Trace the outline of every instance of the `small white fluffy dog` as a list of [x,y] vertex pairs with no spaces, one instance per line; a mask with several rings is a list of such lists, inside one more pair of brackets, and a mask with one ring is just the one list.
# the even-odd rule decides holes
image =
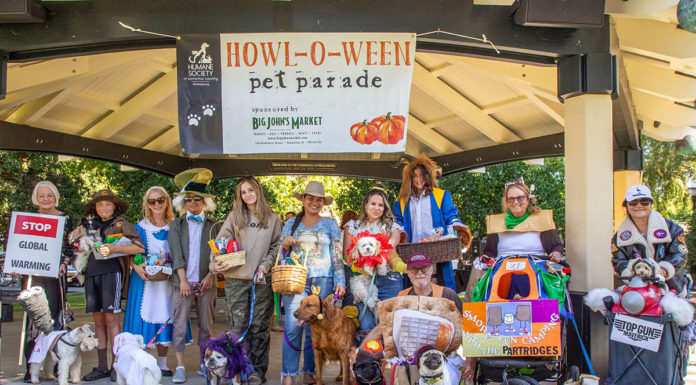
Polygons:
[[452,385],[449,372],[446,368],[446,364],[447,358],[443,353],[436,349],[432,349],[424,352],[420,355],[418,368],[419,372],[419,385]]
[[[368,298],[369,289],[371,280],[371,276],[374,273],[375,269],[367,265],[362,269],[370,276],[360,275],[354,276],[350,278],[351,289],[356,303],[362,303],[366,304],[370,310],[376,313],[378,300],[378,290],[376,286],[373,287],[372,292]],[[352,259],[356,260],[363,256],[379,256],[381,245],[377,238],[366,236],[358,239],[350,254]],[[386,275],[388,271],[388,261],[382,257],[380,262],[376,267],[376,273],[379,275]]]
[[[82,363],[81,352],[94,350],[98,345],[98,341],[94,333],[87,324],[82,326],[60,336],[54,341],[53,346],[49,353],[44,350],[41,362],[35,362],[42,354],[32,355],[29,360],[30,364],[31,384],[39,384],[39,375],[42,364],[45,364],[44,369],[49,379],[53,379],[53,371],[56,364],[58,364],[58,385],[67,385],[69,376],[72,383],[81,383],[81,369]],[[37,345],[40,343],[37,339]]]
[[134,335],[128,332],[124,332],[117,335],[114,339],[113,351],[116,358],[116,361],[113,366],[117,373],[117,381],[118,385],[156,385],[160,383],[162,375],[161,370],[158,366],[155,357],[144,351],[145,346],[142,335]]

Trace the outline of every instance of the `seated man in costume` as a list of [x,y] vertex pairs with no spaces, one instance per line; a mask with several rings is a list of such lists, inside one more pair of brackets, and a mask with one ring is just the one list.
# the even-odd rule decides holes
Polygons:
[[[408,258],[407,267],[407,273],[413,286],[401,291],[397,297],[383,302],[380,306],[380,322],[366,337],[357,352],[357,360],[368,359],[378,361],[384,357],[381,353],[372,353],[366,346],[370,341],[379,340],[384,340],[385,350],[396,350],[388,345],[395,344],[394,340],[399,338],[395,335],[388,338],[382,332],[393,327],[388,323],[395,321],[391,316],[383,317],[383,308],[387,306],[389,302],[408,296],[415,296],[441,298],[451,301],[449,312],[446,306],[442,306],[442,312],[436,312],[432,315],[451,320],[455,329],[461,331],[462,301],[452,289],[431,283],[430,279],[434,270],[430,258],[424,254],[413,254]],[[416,369],[407,364],[403,367],[395,366],[393,370],[397,370],[396,377],[399,383],[414,383],[419,373]],[[462,380],[469,380],[473,378],[474,359],[467,359],[463,367],[460,367]],[[447,351],[455,351],[461,342],[461,334],[455,334]],[[414,357],[403,357],[409,361]],[[402,305],[398,305],[394,308],[402,308]],[[459,376],[454,382],[459,383]],[[455,303],[453,308],[451,304]]]

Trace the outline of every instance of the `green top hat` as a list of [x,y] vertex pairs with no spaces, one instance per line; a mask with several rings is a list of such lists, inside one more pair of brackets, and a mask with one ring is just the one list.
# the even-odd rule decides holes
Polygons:
[[213,174],[211,170],[204,168],[194,168],[192,169],[186,170],[178,174],[174,177],[174,181],[180,191],[176,195],[185,195],[186,193],[190,193],[204,197],[213,198],[216,196],[207,192],[207,187],[212,179]]

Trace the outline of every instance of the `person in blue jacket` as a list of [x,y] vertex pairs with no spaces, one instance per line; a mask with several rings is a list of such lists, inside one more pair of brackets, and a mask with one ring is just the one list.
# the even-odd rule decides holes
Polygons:
[[[438,188],[437,179],[437,164],[426,156],[421,154],[405,166],[402,175],[402,184],[398,198],[394,204],[393,210],[397,223],[403,227],[406,234],[406,241],[412,243],[433,239],[434,230],[442,229],[442,235],[448,235],[454,229],[466,247],[471,243],[471,234],[467,226],[463,224],[453,203],[451,195],[448,191]],[[448,287],[456,291],[452,264],[448,262],[437,263],[437,270],[438,284]]]

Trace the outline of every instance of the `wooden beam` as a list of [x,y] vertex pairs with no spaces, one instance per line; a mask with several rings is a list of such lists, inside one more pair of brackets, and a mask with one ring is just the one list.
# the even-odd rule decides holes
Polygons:
[[42,107],[58,96],[60,93],[56,94],[50,94],[36,99],[30,100],[25,103],[18,108],[13,111],[5,120],[12,123],[22,124],[26,123],[28,119],[42,109]]
[[[72,87],[69,87],[64,89],[51,98],[37,110],[26,119],[25,122],[21,122],[32,126],[36,126],[36,122],[42,118],[46,114],[60,103],[64,101],[72,94],[74,90]],[[26,103],[28,104],[32,102]]]
[[74,78],[89,71],[89,58],[85,57],[72,57],[34,62],[18,66],[12,68],[11,76],[7,77],[7,92],[9,93],[32,87],[41,84],[52,82],[58,80],[69,80]]
[[639,119],[648,119],[667,123],[672,126],[678,127],[685,126],[692,126],[696,120],[696,110],[686,107],[678,105],[673,102],[666,99],[642,92],[639,90],[633,90],[632,94],[633,100],[636,106],[636,113]]
[[462,151],[463,149],[430,128],[426,127],[423,123],[412,115],[409,115],[408,126],[408,132],[410,133],[422,143],[436,151],[440,155],[449,154],[449,153]]
[[648,19],[626,18],[616,18],[615,26],[620,42],[620,46],[622,50],[646,56],[655,57],[662,60],[670,61],[674,59],[690,59],[696,57],[696,35],[685,30],[679,29],[677,24]]
[[161,152],[165,152],[166,150],[179,143],[179,132],[178,125],[176,125],[171,127],[166,131],[148,143],[144,144],[142,147],[147,150],[151,150]]
[[436,100],[468,123],[487,137],[497,143],[505,143],[521,139],[506,127],[485,113],[477,106],[458,92],[433,75],[425,68],[418,63],[414,63],[413,84],[416,87],[427,93]]
[[[89,57],[89,71],[75,76],[37,85],[17,91],[9,92],[4,100],[0,100],[0,110],[11,108],[36,98],[55,93],[73,85],[80,81],[92,79],[101,76],[123,69],[124,66],[133,66],[148,60],[157,53],[156,52],[128,52],[96,55]],[[14,71],[8,71],[8,79],[15,76]]]
[[673,101],[688,101],[696,99],[696,79],[690,77],[677,75],[673,70],[659,66],[655,66],[641,60],[632,60],[628,57],[624,59],[624,63],[630,84],[631,89],[647,93]]
[[529,100],[524,96],[517,96],[486,105],[481,106],[481,110],[488,115],[492,115],[498,112],[506,110],[524,105],[529,104]]
[[118,134],[124,127],[142,115],[149,109],[176,92],[176,71],[172,70],[154,82],[148,87],[129,100],[117,110],[107,116],[82,134],[83,137],[102,140],[107,140]]

